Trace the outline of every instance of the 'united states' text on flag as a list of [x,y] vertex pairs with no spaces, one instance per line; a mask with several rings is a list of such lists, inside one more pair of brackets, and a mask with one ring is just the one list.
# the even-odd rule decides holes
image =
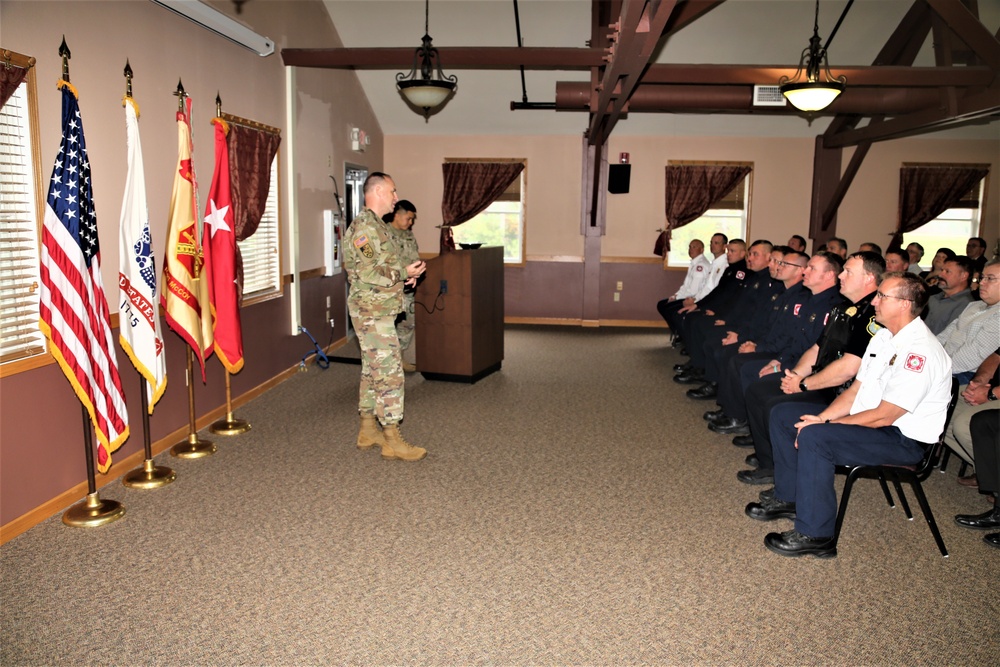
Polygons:
[[156,296],[156,268],[151,244],[142,153],[138,123],[138,108],[131,96],[124,99],[126,123],[128,167],[120,221],[120,243],[119,304],[120,342],[136,369],[147,382],[148,412],[152,413],[155,404],[164,393],[167,383],[164,347]]

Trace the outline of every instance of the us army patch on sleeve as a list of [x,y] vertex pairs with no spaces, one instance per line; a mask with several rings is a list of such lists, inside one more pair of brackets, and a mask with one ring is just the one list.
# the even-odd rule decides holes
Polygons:
[[366,235],[362,234],[354,240],[355,247],[359,249],[365,257],[371,259],[374,255],[374,251]]

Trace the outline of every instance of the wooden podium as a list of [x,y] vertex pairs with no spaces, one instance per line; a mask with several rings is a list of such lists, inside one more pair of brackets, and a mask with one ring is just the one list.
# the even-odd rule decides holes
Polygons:
[[504,352],[504,280],[503,247],[491,246],[473,250],[457,250],[442,254],[426,262],[426,276],[419,286],[416,295],[416,336],[417,368],[426,379],[473,383],[501,368]]

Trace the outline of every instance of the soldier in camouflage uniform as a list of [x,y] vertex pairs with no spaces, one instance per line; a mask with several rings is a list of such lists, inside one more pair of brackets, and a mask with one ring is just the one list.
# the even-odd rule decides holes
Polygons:
[[381,218],[390,212],[397,201],[395,185],[390,176],[380,172],[372,172],[366,180],[364,186],[365,209],[353,220],[347,231],[345,241],[345,266],[349,283],[348,308],[361,347],[362,369],[359,396],[359,408],[361,425],[357,443],[358,448],[367,449],[379,444],[383,458],[410,461],[421,460],[426,454],[426,450],[409,444],[400,435],[398,425],[403,418],[404,386],[400,347],[395,327],[396,316],[403,311],[403,285],[413,285],[426,268],[420,260],[405,266],[400,259],[388,225]]
[[[418,245],[412,230],[416,217],[416,207],[407,200],[401,200],[396,203],[393,212],[383,217],[384,221],[390,224],[389,230],[392,234],[400,261],[404,266],[420,260]],[[405,286],[403,292],[403,311],[396,319],[396,329],[399,340],[401,355],[412,345],[415,327],[415,287]],[[413,372],[417,367],[403,360],[402,365],[404,372]]]

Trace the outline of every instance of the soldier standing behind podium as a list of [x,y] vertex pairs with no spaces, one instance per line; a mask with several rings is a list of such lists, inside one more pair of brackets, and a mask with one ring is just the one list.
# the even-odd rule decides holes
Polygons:
[[404,395],[404,378],[401,366],[401,350],[395,326],[396,316],[403,311],[403,285],[414,285],[426,267],[421,260],[404,266],[399,256],[388,225],[382,220],[382,216],[392,211],[397,201],[395,185],[391,177],[381,172],[372,172],[366,180],[363,189],[366,208],[350,223],[345,240],[345,266],[349,283],[348,308],[361,348],[362,369],[359,394],[360,429],[357,441],[357,448],[368,449],[379,444],[383,459],[413,461],[423,459],[427,450],[408,444],[399,433],[399,424],[403,417]]
[[[399,200],[391,213],[384,216],[383,220],[391,225],[389,231],[393,234],[400,262],[405,266],[420,261],[418,245],[412,230],[417,214],[415,206],[407,200]],[[415,286],[406,285],[403,290],[403,311],[396,317],[396,328],[402,356],[411,345],[413,340],[415,328]],[[402,364],[403,372],[416,372],[416,366],[403,359]]]

